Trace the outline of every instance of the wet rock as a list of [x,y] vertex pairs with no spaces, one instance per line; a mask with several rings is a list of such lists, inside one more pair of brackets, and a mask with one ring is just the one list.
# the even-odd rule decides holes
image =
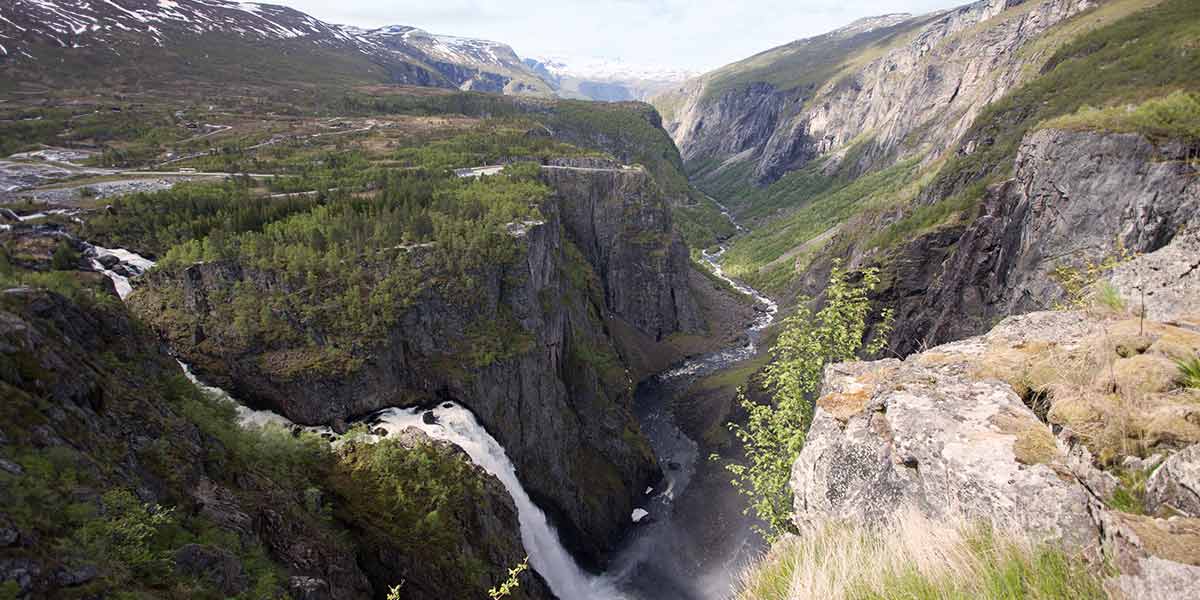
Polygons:
[[14,546],[20,538],[20,531],[7,519],[0,519],[0,548]]
[[436,415],[431,411],[423,412],[421,416],[423,423],[432,425],[438,423],[438,419]]
[[54,578],[55,583],[61,587],[73,587],[85,584],[93,580],[99,576],[99,569],[94,565],[83,565],[78,567],[61,569],[55,573]]
[[33,587],[36,579],[41,573],[40,564],[30,559],[22,558],[10,558],[8,559],[0,559],[0,582],[15,582],[23,594],[29,592]]
[[97,261],[106,268],[111,269],[118,265],[121,261],[117,256],[108,254],[97,257]]
[[1155,514],[1165,512],[1200,518],[1200,443],[1175,454],[1168,458],[1151,476],[1146,483],[1146,498],[1147,510]]
[[388,437],[388,431],[382,427],[378,427],[370,431],[372,434],[381,437]]
[[188,544],[175,551],[174,558],[176,571],[181,574],[205,581],[227,596],[235,596],[243,592],[248,584],[248,579],[240,560],[227,550],[211,546],[198,544]]
[[287,587],[290,597],[296,600],[332,600],[333,597],[330,591],[328,582],[320,578],[303,576],[293,576],[288,579]]
[[22,467],[17,463],[4,459],[0,459],[0,470],[10,474],[19,476],[24,472]]

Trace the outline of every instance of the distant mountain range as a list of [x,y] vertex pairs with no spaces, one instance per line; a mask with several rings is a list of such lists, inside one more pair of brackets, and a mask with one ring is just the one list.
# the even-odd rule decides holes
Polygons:
[[167,81],[196,84],[266,84],[395,83],[518,95],[553,96],[601,100],[644,99],[691,74],[678,70],[650,68],[611,61],[569,61],[560,57],[522,60],[509,44],[437,34],[404,25],[367,29],[327,23],[285,6],[217,0],[16,0],[0,8],[0,72],[6,74],[0,88],[19,86],[144,85]]
[[608,101],[645,100],[698,74],[687,70],[657,66],[633,64],[618,60],[554,56],[526,58],[524,62],[538,76],[552,85],[560,96]]

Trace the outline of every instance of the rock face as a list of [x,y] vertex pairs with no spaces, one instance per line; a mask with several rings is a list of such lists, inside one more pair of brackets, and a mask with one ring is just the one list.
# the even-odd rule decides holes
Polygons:
[[[1063,539],[1080,548],[1098,547],[1101,536],[1090,515],[1088,490],[1070,475],[1067,456],[1048,429],[1006,383],[973,378],[973,363],[995,343],[1023,343],[1064,326],[1078,329],[1078,323],[1059,320],[1052,314],[1009,319],[988,336],[939,347],[904,360],[829,365],[808,440],[792,471],[796,521],[801,527],[832,519],[881,522],[901,506],[911,506],[934,518],[965,516],[1015,526],[1047,539]],[[1030,323],[1050,318],[1053,323]]]
[[1164,510],[1192,517],[1200,517],[1200,445],[1195,445],[1172,456],[1162,464],[1146,482],[1146,509],[1152,513],[1158,513]]
[[1064,294],[1052,273],[1059,265],[1080,271],[1120,255],[1148,254],[1140,260],[1118,267],[1111,280],[1131,308],[1146,303],[1149,318],[1162,320],[1167,312],[1183,313],[1185,302],[1195,308],[1199,274],[1194,268],[1200,222],[1200,183],[1195,165],[1179,159],[1196,150],[1175,142],[1154,143],[1137,134],[1127,134],[1041,130],[1027,137],[1016,158],[1014,178],[988,189],[980,215],[963,230],[942,230],[918,239],[905,248],[911,259],[900,263],[921,267],[906,270],[884,300],[897,309],[897,328],[893,335],[894,349],[904,355],[924,343],[936,344],[984,332],[998,317],[1051,308]]
[[[69,516],[47,514],[47,508],[72,503],[97,508],[103,491],[118,489],[132,491],[139,501],[173,508],[176,518],[213,534],[210,544],[184,544],[168,550],[164,558],[181,580],[195,580],[222,595],[232,596],[261,581],[249,581],[248,564],[236,554],[257,549],[282,575],[311,584],[292,589],[296,597],[317,597],[335,600],[381,597],[386,586],[397,583],[397,574],[415,581],[406,587],[406,598],[445,598],[467,589],[483,594],[505,567],[524,557],[514,505],[499,481],[473,466],[456,448],[434,444],[416,433],[401,439],[402,446],[461,461],[469,478],[477,478],[480,501],[464,509],[479,537],[444,531],[455,537],[454,551],[497,570],[481,582],[462,572],[438,572],[430,557],[416,552],[397,553],[370,536],[370,525],[341,514],[315,515],[323,503],[305,489],[289,489],[286,483],[233,460],[225,445],[180,409],[180,399],[171,395],[172,382],[184,382],[182,372],[146,328],[135,323],[118,301],[86,306],[47,291],[22,288],[0,290],[0,395],[5,399],[0,427],[0,451],[23,462],[39,456],[57,456],[60,464],[71,465],[71,477],[48,487],[46,476],[17,465],[5,475],[21,489],[43,485],[35,505],[8,486],[0,489],[0,540],[6,554],[0,562],[0,583],[11,580],[32,597],[59,597],[64,589],[87,584],[103,596],[146,582],[129,579],[122,588],[112,591],[106,570],[110,556],[82,556],[73,534],[78,526]],[[549,591],[538,577],[524,580],[518,594],[530,598],[550,598]],[[329,488],[325,493],[354,494],[362,490]],[[80,558],[101,565],[79,564]]]
[[703,325],[697,307],[688,290],[689,251],[674,230],[668,205],[654,198],[658,193],[648,175],[639,169],[613,170],[566,166],[544,168],[545,178],[559,195],[564,227],[603,283],[605,298],[604,306],[615,315],[640,331],[659,340],[673,333],[698,331]]
[[[1032,48],[1030,43],[1054,25],[1096,4],[1090,0],[985,0],[920,17],[894,15],[867,20],[830,33],[784,46],[715,71],[654,101],[668,117],[665,124],[688,161],[708,159],[752,161],[757,182],[770,182],[820,156],[844,151],[852,143],[869,138],[874,146],[865,159],[874,164],[903,152],[917,151],[937,156],[955,144],[985,105],[1003,96],[1047,56],[1048,48]],[[772,83],[791,68],[793,78],[818,77],[810,84],[792,88]],[[822,79],[791,62],[826,68],[829,74]],[[728,86],[725,81],[741,77],[752,82]],[[840,70],[842,60],[856,66]]]
[[[564,162],[544,169],[544,177],[555,193],[540,209],[545,221],[526,223],[510,231],[523,245],[522,257],[510,265],[496,265],[476,274],[477,292],[472,298],[448,298],[429,290],[406,311],[383,345],[363,354],[361,367],[331,376],[287,375],[264,366],[264,348],[246,347],[212,311],[212,301],[241,280],[267,290],[279,285],[272,277],[230,263],[212,263],[150,277],[149,286],[129,299],[137,312],[157,326],[201,377],[218,385],[248,404],[276,410],[298,423],[335,424],[384,408],[453,399],[467,407],[502,444],[516,465],[527,490],[557,521],[567,543],[587,560],[600,561],[622,536],[635,501],[660,472],[632,414],[632,383],[621,367],[622,348],[609,337],[609,328],[629,328],[652,340],[701,329],[699,313],[688,286],[688,252],[673,229],[669,208],[653,179],[642,169],[589,162],[580,167]],[[504,356],[481,366],[463,352],[464,341],[481,330],[490,336],[513,334],[523,340]],[[194,316],[193,322],[168,322],[161,317],[169,309]]]

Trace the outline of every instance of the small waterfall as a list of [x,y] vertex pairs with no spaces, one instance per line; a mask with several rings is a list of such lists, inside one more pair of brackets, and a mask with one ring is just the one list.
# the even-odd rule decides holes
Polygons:
[[[556,596],[565,600],[615,600],[623,597],[612,584],[603,578],[591,576],[581,569],[562,545],[556,532],[544,514],[532,501],[518,480],[514,466],[499,443],[484,429],[467,409],[456,404],[446,402],[429,411],[390,409],[377,413],[370,419],[391,434],[410,427],[421,429],[433,438],[448,441],[463,449],[475,463],[500,480],[517,506],[522,540],[532,566],[545,579]],[[432,413],[432,418],[427,423],[425,413]]]
[[[154,262],[128,250],[120,249],[108,249],[92,245],[87,245],[87,253],[94,257],[90,259],[91,266],[97,271],[104,274],[112,280],[119,296],[123,301],[132,291],[132,286],[129,281],[129,277],[140,275],[154,266]],[[118,261],[120,267],[127,275],[115,271],[103,265],[101,259],[108,256],[115,257]]]

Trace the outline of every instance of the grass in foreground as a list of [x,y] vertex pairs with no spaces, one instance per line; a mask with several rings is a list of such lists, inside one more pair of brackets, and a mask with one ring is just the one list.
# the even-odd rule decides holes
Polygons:
[[900,510],[892,521],[876,530],[860,525],[829,525],[781,540],[761,563],[753,566],[744,574],[737,597],[741,600],[857,599],[866,600],[902,599],[1094,599],[1107,598],[1102,585],[1102,576],[1077,557],[1054,546],[1039,544],[1021,534],[963,522],[935,523],[913,510]]

